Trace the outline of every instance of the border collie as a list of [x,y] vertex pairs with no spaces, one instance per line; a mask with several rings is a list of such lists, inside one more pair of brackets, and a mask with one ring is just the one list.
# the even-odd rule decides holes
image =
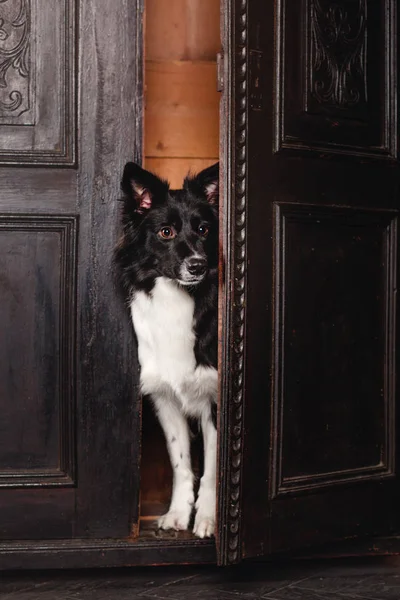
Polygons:
[[204,170],[196,176],[189,176],[184,180],[183,189],[170,190],[168,183],[131,162],[125,165],[121,186],[124,193],[123,218],[123,237],[114,254],[130,309],[137,340],[142,394],[150,396],[164,433],[173,472],[172,496],[168,512],[158,520],[158,528],[184,530],[188,528],[194,504],[194,477],[191,466],[188,418],[197,418],[202,431],[204,444],[204,469],[195,506],[194,534],[202,538],[213,535],[215,527],[216,493],[216,453],[217,439],[215,419],[217,396],[217,313],[218,291],[218,230],[219,168],[218,163]]

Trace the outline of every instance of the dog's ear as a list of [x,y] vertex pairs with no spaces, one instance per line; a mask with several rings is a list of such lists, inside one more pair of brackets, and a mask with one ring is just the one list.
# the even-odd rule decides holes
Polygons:
[[168,192],[169,187],[168,183],[150,172],[145,170],[135,163],[129,161],[125,166],[121,184],[121,188],[128,200],[132,201],[132,208],[137,212],[142,213],[151,208],[154,201],[163,200]]
[[205,169],[195,176],[189,176],[185,179],[184,188],[195,194],[199,194],[200,193],[205,195],[209,203],[213,205],[217,205],[219,200],[219,163],[215,163],[215,164]]

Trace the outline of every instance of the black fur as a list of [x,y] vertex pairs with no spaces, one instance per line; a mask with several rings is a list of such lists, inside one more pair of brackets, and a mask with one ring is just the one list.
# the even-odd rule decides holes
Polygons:
[[[196,338],[194,350],[197,364],[217,368],[217,326],[218,278],[218,163],[204,170],[196,176],[189,176],[185,179],[183,188],[178,190],[170,190],[168,183],[133,163],[128,163],[125,167],[121,185],[124,194],[123,205],[123,235],[115,253],[115,260],[127,299],[131,298],[137,290],[142,290],[150,294],[158,276],[164,276],[174,279],[178,278],[183,261],[195,253],[207,260],[207,273],[201,282],[184,287],[195,300],[194,327]],[[162,239],[159,234],[160,229],[166,226],[172,226],[177,233],[174,239]],[[205,238],[198,234],[198,227],[202,224],[207,226],[209,234]]]

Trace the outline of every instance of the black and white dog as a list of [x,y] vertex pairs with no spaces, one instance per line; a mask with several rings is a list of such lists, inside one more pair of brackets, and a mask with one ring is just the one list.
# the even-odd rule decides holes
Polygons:
[[143,394],[150,396],[163,429],[173,470],[173,488],[169,511],[157,521],[161,529],[187,530],[194,503],[194,476],[191,468],[189,427],[187,417],[195,418],[200,422],[204,443],[204,469],[195,505],[196,513],[193,531],[199,537],[212,536],[215,527],[216,493],[216,450],[217,440],[215,418],[217,395],[217,312],[218,290],[218,226],[219,172],[218,163],[204,170],[196,176],[187,176],[182,189],[170,191],[168,183],[132,162],[125,166],[122,182],[124,197],[123,220],[123,237],[116,251],[116,260],[131,310],[132,319],[138,342],[141,387]]

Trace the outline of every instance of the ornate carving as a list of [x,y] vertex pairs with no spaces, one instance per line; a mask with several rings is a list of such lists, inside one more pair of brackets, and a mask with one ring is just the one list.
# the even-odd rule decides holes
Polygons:
[[367,96],[366,73],[366,27],[367,17],[366,0],[310,0],[311,43],[310,96],[321,105],[328,105],[343,109],[350,108],[366,102]]
[[[6,114],[14,112],[21,107],[24,101],[23,111],[28,110],[29,106],[29,96],[24,99],[22,91],[16,89],[11,89],[18,84],[19,78],[27,79],[29,74],[29,67],[28,63],[30,36],[30,9],[28,0],[0,0],[0,88],[4,89],[8,97],[6,100],[0,99],[0,110]],[[10,76],[10,69],[14,70],[14,74]],[[22,86],[25,94],[26,85]],[[16,10],[19,4],[19,11]]]
[[237,5],[238,9],[236,34],[237,38],[234,82],[235,80],[235,122],[234,139],[235,145],[234,172],[236,193],[233,200],[231,225],[234,231],[232,253],[232,264],[233,286],[231,302],[231,329],[230,334],[232,347],[230,359],[231,383],[231,394],[229,410],[229,449],[227,490],[228,496],[226,555],[228,564],[240,560],[240,512],[241,500],[244,390],[245,336],[246,295],[247,291],[246,275],[247,253],[246,211],[247,183],[247,142],[246,137],[248,105],[247,93],[248,79],[247,7],[247,0],[238,0]]
[[[8,45],[0,40],[0,63],[3,67],[6,88],[0,88],[0,101],[19,103],[22,96],[22,104],[13,110],[7,109],[0,105],[0,125],[11,126],[10,134],[0,140],[0,164],[57,166],[69,168],[76,166],[77,131],[76,124],[78,106],[77,101],[78,69],[77,60],[78,14],[79,0],[56,0],[57,10],[47,10],[47,0],[0,0],[0,16],[4,21],[2,28],[9,34]],[[5,54],[6,47],[12,53],[12,57]],[[12,23],[18,23],[19,27],[13,27]],[[49,86],[49,82],[53,82],[53,87]],[[53,35],[46,35],[50,30]],[[17,89],[20,95],[14,93]]]

